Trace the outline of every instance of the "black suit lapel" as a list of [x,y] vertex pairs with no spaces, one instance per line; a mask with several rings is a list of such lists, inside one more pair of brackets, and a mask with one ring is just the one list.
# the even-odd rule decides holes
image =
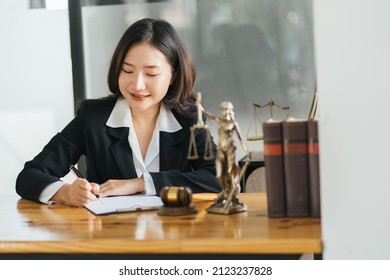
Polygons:
[[183,150],[176,148],[178,144],[186,140],[184,130],[180,130],[174,133],[160,132],[160,171],[164,171],[172,169],[179,169],[183,156]]
[[129,144],[128,139],[129,128],[125,127],[115,128],[107,127],[107,134],[113,138],[112,145],[110,146],[110,150],[118,168],[120,173],[122,174],[123,178],[133,178],[138,177],[135,170],[133,158],[132,151]]

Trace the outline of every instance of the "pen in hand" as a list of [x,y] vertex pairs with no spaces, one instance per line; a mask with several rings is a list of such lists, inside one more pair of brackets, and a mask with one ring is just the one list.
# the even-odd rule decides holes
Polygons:
[[[73,174],[79,178],[84,178],[84,177],[81,173],[74,165],[70,165],[70,170]],[[95,194],[96,198],[103,203],[103,202],[100,198],[99,194]]]

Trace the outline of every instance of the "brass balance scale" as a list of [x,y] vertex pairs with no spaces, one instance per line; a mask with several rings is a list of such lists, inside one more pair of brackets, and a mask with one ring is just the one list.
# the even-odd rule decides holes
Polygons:
[[[261,127],[262,127],[262,121],[259,114],[258,110],[261,109],[268,107],[270,108],[269,116],[272,120],[274,118],[273,109],[274,106],[284,111],[285,111],[286,115],[285,118],[287,119],[290,115],[290,107],[288,106],[281,106],[274,102],[272,98],[267,103],[263,105],[258,105],[260,104],[253,103],[252,117],[251,120],[245,140],[248,141],[255,141],[264,140],[264,138]],[[255,131],[253,136],[249,136],[249,135],[251,131]],[[257,132],[261,130],[261,133]],[[257,129],[260,128],[259,130]]]

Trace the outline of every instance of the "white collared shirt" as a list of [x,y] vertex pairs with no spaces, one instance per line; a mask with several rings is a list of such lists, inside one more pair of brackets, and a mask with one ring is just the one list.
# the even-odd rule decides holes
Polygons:
[[155,129],[144,160],[143,160],[137,136],[134,130],[131,113],[131,109],[124,98],[119,98],[116,103],[112,112],[106,124],[108,126],[113,128],[124,127],[128,127],[129,129],[128,141],[133,153],[133,159],[138,178],[142,175],[144,175],[146,195],[156,195],[155,187],[151,176],[148,172],[158,172],[160,168],[159,163],[160,132],[167,132],[171,133],[183,129],[170,110],[162,103],[161,103]]
[[[129,133],[128,138],[129,144],[133,152],[133,159],[136,172],[138,177],[144,175],[146,195],[156,195],[156,190],[151,176],[149,172],[158,172],[160,167],[159,162],[160,132],[166,132],[173,133],[183,128],[176,119],[170,110],[164,103],[161,103],[159,113],[153,135],[146,154],[145,160],[143,160],[138,141],[133,125],[132,119],[131,110],[127,102],[124,98],[119,98],[116,103],[106,123],[107,126],[114,128],[125,127],[129,127]],[[51,203],[50,199],[64,183],[64,181],[57,181],[47,186],[42,192],[39,198],[40,201],[44,203]]]

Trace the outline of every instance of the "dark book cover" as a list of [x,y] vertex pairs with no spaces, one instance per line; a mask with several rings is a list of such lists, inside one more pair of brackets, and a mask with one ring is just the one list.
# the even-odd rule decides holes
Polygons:
[[285,179],[286,201],[286,213],[288,217],[306,217],[310,216],[309,186],[308,151],[307,120],[299,120],[291,118],[282,123],[283,143],[284,161]]
[[282,121],[269,120],[263,123],[264,145],[264,160],[265,168],[266,186],[268,205],[268,217],[286,217],[285,189],[284,180],[283,146],[282,127]]
[[310,211],[312,217],[321,217],[320,204],[320,182],[319,159],[319,152],[318,129],[318,121],[314,119],[308,120],[308,144],[309,166],[310,192]]

